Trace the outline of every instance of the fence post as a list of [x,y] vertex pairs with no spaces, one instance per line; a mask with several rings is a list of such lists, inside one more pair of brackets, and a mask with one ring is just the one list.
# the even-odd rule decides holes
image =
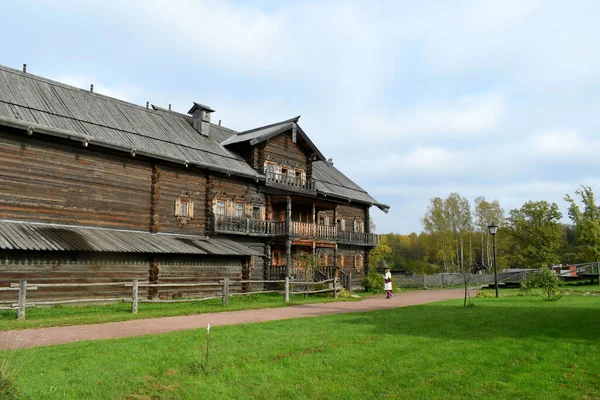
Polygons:
[[336,298],[338,297],[337,288],[337,280],[338,278],[334,276],[333,283],[333,297]]
[[229,278],[224,278],[223,284],[222,301],[223,306],[227,306],[228,305],[229,289]]
[[139,288],[138,283],[138,278],[134,278],[133,280],[132,293],[132,313],[137,315],[138,311],[138,292]]
[[289,303],[289,299],[290,293],[289,294],[290,286],[290,280],[289,276],[286,276],[285,279],[285,284],[284,301],[285,303]]
[[596,263],[597,271],[597,275],[598,285],[600,285],[600,262],[598,262]]
[[348,272],[348,288],[349,292],[352,292],[352,272],[350,272],[352,271]]
[[18,302],[17,319],[20,320],[24,320],[25,318],[25,311],[26,293],[26,289],[27,281],[25,280],[21,280],[20,283],[20,287],[18,295]]

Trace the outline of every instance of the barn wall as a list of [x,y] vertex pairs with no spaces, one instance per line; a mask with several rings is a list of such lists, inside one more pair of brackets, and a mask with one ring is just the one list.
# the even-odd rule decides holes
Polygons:
[[[136,278],[143,282],[148,280],[148,258],[140,255],[105,253],[90,253],[80,254],[65,252],[59,254],[44,252],[2,252],[0,256],[0,287],[6,287],[11,283],[16,283],[20,280],[27,280],[29,284],[44,283],[72,283],[129,282]],[[89,298],[132,297],[132,288],[103,286],[84,288],[40,288],[35,291],[28,291],[27,300],[55,300]],[[16,299],[16,292],[0,292],[0,298],[4,301],[11,301]]]
[[148,230],[150,217],[151,164],[129,157],[122,157],[96,152],[89,148],[80,148],[49,142],[35,136],[21,138],[0,130],[0,218],[7,219],[142,230]]
[[[201,256],[199,257],[155,257],[158,264],[158,279],[157,283],[183,283],[202,282],[207,283],[212,282],[217,283],[227,277],[232,281],[238,281],[242,279],[242,271],[245,260],[243,257],[231,257]],[[222,286],[217,285],[213,286],[168,288],[159,288],[157,292],[153,296],[162,299],[166,299],[182,297],[207,296],[218,295],[222,293]],[[230,292],[240,292],[242,289],[240,284],[232,284],[230,287]]]

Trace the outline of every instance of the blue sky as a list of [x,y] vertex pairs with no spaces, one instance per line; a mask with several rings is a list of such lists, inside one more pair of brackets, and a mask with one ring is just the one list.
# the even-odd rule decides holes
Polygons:
[[558,203],[566,217],[564,196],[584,184],[599,189],[600,111],[600,23],[600,2],[580,0],[571,2],[550,0],[460,1],[206,1],[76,0],[34,1],[0,2],[2,45],[0,63],[17,69],[27,62],[29,72],[85,88],[94,83],[95,91],[139,104],[149,102],[186,113],[194,100],[212,107],[224,125],[240,131],[302,114],[300,124],[325,155],[332,158],[336,166],[382,202],[393,206],[388,215],[372,210],[378,233],[421,231],[421,219],[431,198],[457,192],[471,200],[480,195],[498,200],[505,209],[518,208],[527,200],[546,200]]

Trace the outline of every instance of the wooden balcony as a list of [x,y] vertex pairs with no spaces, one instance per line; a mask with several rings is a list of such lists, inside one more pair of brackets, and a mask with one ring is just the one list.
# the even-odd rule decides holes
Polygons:
[[299,177],[276,173],[271,171],[265,171],[266,182],[267,186],[274,186],[282,188],[289,189],[296,191],[307,192],[313,192],[316,190],[314,181],[299,178]]
[[214,215],[213,220],[213,227],[214,233],[227,234],[233,234],[255,236],[268,236],[285,235],[286,233],[285,222],[279,222],[240,217],[234,217],[222,215]]
[[[377,246],[379,237],[375,234],[369,233],[342,231],[338,231],[337,227],[333,226],[316,225],[311,223],[304,223],[291,221],[289,235],[296,238],[319,240],[337,242],[343,244],[371,246]],[[215,234],[230,234],[254,236],[285,236],[287,235],[285,222],[219,215],[214,215],[213,220],[213,229]]]
[[375,234],[369,233],[342,231],[338,231],[337,227],[333,226],[316,225],[311,223],[291,222],[290,225],[290,235],[300,238],[314,239],[330,241],[333,241],[344,244],[377,246],[378,242],[378,236]]

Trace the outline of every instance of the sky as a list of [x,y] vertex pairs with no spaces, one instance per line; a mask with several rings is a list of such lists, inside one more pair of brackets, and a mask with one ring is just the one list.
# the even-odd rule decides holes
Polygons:
[[240,131],[302,115],[299,124],[325,156],[333,159],[335,166],[381,202],[392,206],[388,215],[373,207],[371,213],[378,233],[418,233],[430,199],[457,192],[472,201],[478,196],[498,200],[505,211],[521,207],[527,200],[556,202],[568,222],[564,197],[586,184],[599,191],[600,109],[600,2],[595,0],[558,1],[552,0],[295,1],[213,0],[126,1],[102,0],[0,1],[1,64],[18,69],[27,62],[29,72],[86,89],[93,83],[96,92],[143,105],[147,102],[186,113],[194,101],[214,108],[213,121],[222,120],[223,125]]

